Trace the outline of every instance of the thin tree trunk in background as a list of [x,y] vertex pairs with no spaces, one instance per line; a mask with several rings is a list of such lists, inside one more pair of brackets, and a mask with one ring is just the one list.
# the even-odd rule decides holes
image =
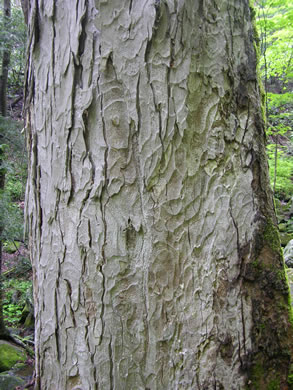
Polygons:
[[28,19],[29,5],[29,0],[21,0],[21,5],[24,16],[24,19],[26,24],[28,23]]
[[[0,229],[0,339],[6,338],[9,333],[6,328],[5,326],[3,312],[3,294],[2,273],[2,235],[4,226],[1,224],[5,223],[1,218]],[[0,192],[4,192],[5,182],[5,171],[3,168],[3,153],[1,149],[0,151]]]
[[[0,238],[0,339],[3,334],[6,334],[6,330],[4,322],[3,313],[3,296],[2,289],[3,291],[2,282],[2,242]],[[0,233],[1,235],[1,230]]]
[[274,164],[274,173],[273,190],[274,195],[276,192],[276,188],[277,172],[278,154],[278,147],[279,137],[277,133],[275,143]]
[[[3,116],[7,116],[7,90],[8,74],[10,62],[10,48],[6,38],[6,42],[3,42],[5,47],[3,51],[2,62],[2,72],[0,78],[0,114]],[[10,20],[11,14],[11,0],[3,0],[4,25],[5,32],[9,27]]]
[[158,1],[148,0],[78,1],[66,0],[62,1],[31,1],[29,24],[29,52],[26,91],[29,162],[29,176],[27,190],[27,220],[30,232],[30,246],[34,275],[37,389],[92,389],[210,390],[269,389],[274,383],[282,389],[288,389],[287,377],[291,363],[292,335],[289,319],[289,297],[268,176],[265,148],[264,122],[261,116],[260,95],[256,73],[256,57],[250,7],[247,0],[206,0]]

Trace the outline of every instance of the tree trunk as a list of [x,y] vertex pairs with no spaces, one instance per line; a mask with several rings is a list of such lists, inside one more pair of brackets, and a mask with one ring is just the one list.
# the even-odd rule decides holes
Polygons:
[[[0,339],[6,339],[9,334],[4,322],[3,309],[3,295],[2,276],[2,241],[0,237]],[[1,230],[3,230],[0,227],[0,236],[2,232]]]
[[273,193],[275,196],[276,192],[276,187],[277,175],[278,157],[278,148],[279,138],[278,134],[276,134],[275,139],[275,144],[274,161],[274,169],[273,186]]
[[286,390],[292,347],[290,339],[289,298],[268,176],[265,148],[265,139],[256,69],[256,53],[249,0],[191,0],[97,1],[89,0],[53,2],[31,1],[29,24],[29,52],[26,90],[28,143],[30,157],[27,193],[27,220],[29,225],[36,311],[36,351],[37,389],[209,389],[267,389],[275,384]]
[[[4,322],[3,309],[3,293],[2,272],[2,241],[3,237],[2,236],[4,228],[4,223],[3,218],[0,217],[0,339],[6,339],[9,334]],[[6,174],[5,169],[3,166],[4,153],[3,150],[0,144],[0,197],[2,196],[1,192],[3,192],[5,187],[5,178]],[[0,135],[0,139],[1,141],[1,137]]]
[[[8,75],[10,60],[10,49],[8,39],[5,40],[7,41],[3,43],[5,47],[3,51],[2,62],[2,72],[0,78],[0,112],[2,116],[7,116],[7,89]],[[11,15],[11,0],[3,0],[4,25],[4,29],[7,31],[9,28],[10,19]]]

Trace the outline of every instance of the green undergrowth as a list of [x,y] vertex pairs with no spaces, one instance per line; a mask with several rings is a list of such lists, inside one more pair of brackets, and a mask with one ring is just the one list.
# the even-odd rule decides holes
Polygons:
[[283,146],[278,145],[278,156],[276,168],[276,178],[275,189],[274,186],[275,164],[275,144],[271,144],[267,146],[269,161],[269,169],[271,181],[271,185],[275,190],[275,196],[279,199],[289,199],[293,194],[293,179],[292,181],[293,173],[293,159],[291,155],[287,154],[287,148]]
[[4,298],[3,303],[3,312],[5,320],[7,326],[14,327],[20,325],[22,317],[23,311],[29,298],[29,293],[32,287],[32,282],[28,280],[11,279],[9,280],[4,280],[3,283]]

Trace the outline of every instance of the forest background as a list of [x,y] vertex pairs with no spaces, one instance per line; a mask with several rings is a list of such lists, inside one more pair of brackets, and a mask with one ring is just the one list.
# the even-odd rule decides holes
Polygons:
[[[0,338],[6,328],[20,341],[29,345],[33,345],[33,311],[31,269],[27,247],[27,241],[24,231],[24,209],[27,163],[25,145],[25,132],[23,118],[23,89],[25,73],[26,27],[20,1],[12,0],[1,0],[0,15]],[[292,131],[293,109],[293,5],[291,0],[260,0],[254,2],[255,24],[255,33],[259,41],[259,73],[263,86],[264,112],[266,119],[267,149],[272,190],[274,195],[281,241],[283,248],[291,244],[293,253],[293,135]],[[286,263],[288,276],[293,286],[293,254],[286,257]]]

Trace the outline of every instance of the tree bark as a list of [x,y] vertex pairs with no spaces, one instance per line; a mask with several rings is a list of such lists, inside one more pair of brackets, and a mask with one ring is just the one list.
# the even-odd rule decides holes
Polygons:
[[29,10],[29,0],[21,0],[21,5],[24,17],[24,20],[26,24],[28,24]]
[[[2,241],[3,237],[2,236],[4,228],[4,223],[3,218],[0,218],[0,339],[6,339],[9,334],[9,333],[5,325],[3,311],[3,293],[2,272]],[[5,183],[5,169],[3,166],[3,161],[4,153],[2,149],[0,147],[0,192],[4,191]],[[1,136],[0,139],[1,141]],[[0,194],[1,197],[1,193]]]
[[[2,62],[2,72],[0,78],[0,112],[2,116],[7,116],[7,88],[8,76],[10,60],[10,49],[8,40],[6,38],[6,42],[4,42],[5,48],[3,51]],[[11,14],[11,0],[3,0],[4,25],[4,30],[5,28],[6,32],[9,27],[10,20]]]
[[36,312],[36,355],[37,389],[245,389],[267,389],[275,383],[286,390],[292,351],[289,298],[267,170],[264,128],[256,69],[256,52],[249,0],[121,1],[79,1],[65,0],[61,2],[36,0],[31,2],[29,22],[29,52],[26,90],[28,145],[30,159],[27,192],[27,221],[29,226]]

